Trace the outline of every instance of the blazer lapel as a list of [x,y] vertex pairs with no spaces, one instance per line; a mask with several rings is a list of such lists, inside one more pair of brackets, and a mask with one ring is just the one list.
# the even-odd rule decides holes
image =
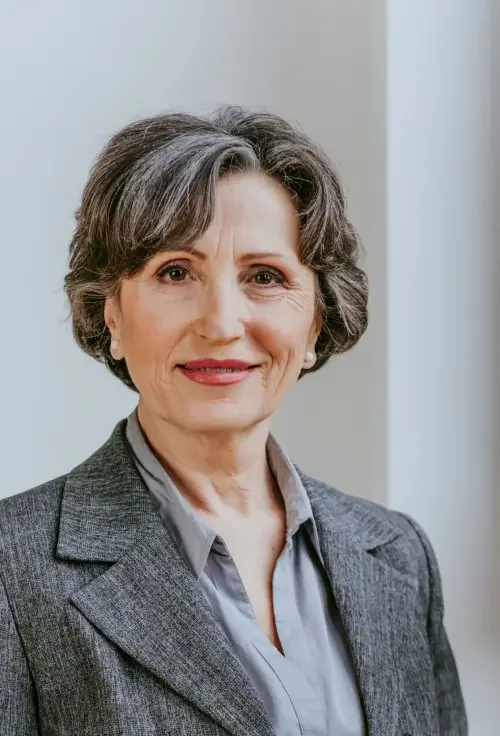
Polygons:
[[[125,420],[119,423],[106,444],[68,475],[62,502],[56,555],[61,559],[111,563],[110,567],[69,598],[91,623],[116,645],[235,736],[272,736],[274,732],[262,703],[205,600],[135,468],[125,437]],[[414,622],[417,580],[389,562],[392,550],[399,561],[404,553],[403,545],[398,549],[399,531],[392,524],[341,493],[304,475],[297,469],[311,500],[325,566],[348,639],[367,719],[369,736],[397,736],[398,709],[402,690],[401,673],[408,650],[407,633]]]
[[[324,564],[347,636],[365,710],[369,736],[400,736],[398,729],[399,708],[402,691],[401,674],[408,651],[408,633],[415,621],[417,582],[413,576],[400,571],[385,561],[391,555],[376,556],[396,545],[401,534],[397,528],[340,493],[306,476],[298,471],[309,495],[317,527]],[[402,550],[398,548],[397,558],[401,559]]]
[[124,435],[124,422],[120,422],[108,443],[68,476],[63,497],[57,553],[63,559],[112,562],[111,566],[87,585],[71,595],[70,600],[107,638],[225,728],[233,736],[270,736],[274,733],[262,703],[243,669],[222,629],[214,617],[190,570],[158,513],[133,464]]

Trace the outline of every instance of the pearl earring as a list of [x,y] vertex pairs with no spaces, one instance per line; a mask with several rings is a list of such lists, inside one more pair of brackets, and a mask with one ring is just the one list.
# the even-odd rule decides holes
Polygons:
[[305,354],[305,358],[306,362],[310,363],[310,362],[314,361],[315,357],[315,353],[313,352],[306,352]]
[[118,346],[118,340],[116,339],[112,339],[110,345],[110,349],[113,350],[117,348]]

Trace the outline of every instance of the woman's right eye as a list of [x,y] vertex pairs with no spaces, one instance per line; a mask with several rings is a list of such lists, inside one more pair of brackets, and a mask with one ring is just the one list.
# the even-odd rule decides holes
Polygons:
[[184,281],[189,274],[188,269],[183,266],[179,264],[175,264],[169,263],[157,273],[160,279],[178,283]]

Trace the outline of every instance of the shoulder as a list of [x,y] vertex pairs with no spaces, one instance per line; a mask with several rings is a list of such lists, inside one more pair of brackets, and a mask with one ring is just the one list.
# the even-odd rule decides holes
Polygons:
[[440,606],[442,597],[440,572],[437,559],[432,543],[421,525],[410,515],[367,499],[344,493],[338,489],[315,478],[306,475],[297,468],[311,500],[315,514],[333,529],[347,529],[352,538],[360,541],[369,553],[398,570],[410,576],[418,587],[423,607],[426,609],[432,597],[435,605]]
[[370,523],[370,520],[377,521],[400,537],[410,546],[420,551],[430,543],[423,529],[411,515],[370,500],[343,492],[337,488],[304,473],[298,467],[297,469],[312,502],[317,508],[332,512],[336,515],[349,514],[350,523],[354,529]]
[[[417,553],[427,553],[428,549],[431,545],[430,541],[426,533],[420,524],[410,515],[399,510],[389,508],[381,504],[359,497],[353,496],[349,496],[353,506],[358,509],[360,514],[366,512],[390,524],[409,547]],[[336,493],[342,493],[337,490]]]
[[68,474],[65,474],[34,487],[14,495],[0,499],[0,524],[5,522],[6,519],[13,522],[16,519],[20,519],[28,517],[34,514],[41,515],[52,514],[59,506],[61,496]]
[[400,545],[404,545],[407,556],[413,563],[415,573],[421,587],[423,586],[426,597],[431,592],[430,587],[441,583],[439,566],[434,548],[428,535],[420,523],[409,514],[398,510],[390,509],[380,504],[353,496],[353,502],[360,510],[364,509],[391,524],[398,535],[398,541]]
[[115,482],[121,464],[125,455],[123,439],[120,443],[126,421],[124,418],[117,424],[108,440],[68,472],[32,488],[0,500],[0,555],[5,548],[16,540],[25,542],[45,535],[56,534],[59,518],[63,493],[68,479],[75,479],[76,482],[93,486],[97,476],[105,474],[111,483]]
[[52,540],[56,533],[62,494],[68,474],[66,474],[12,496],[0,500],[0,563],[17,552],[38,546],[43,542],[47,543],[49,536]]

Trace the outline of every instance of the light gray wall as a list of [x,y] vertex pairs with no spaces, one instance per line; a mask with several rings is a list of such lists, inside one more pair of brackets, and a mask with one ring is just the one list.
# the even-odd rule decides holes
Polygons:
[[499,205],[492,199],[492,161],[499,145],[491,114],[491,0],[388,0],[387,170],[388,356],[388,503],[418,518],[431,538],[440,562],[445,594],[445,620],[458,660],[471,721],[470,736],[495,736],[499,731],[496,701],[500,692],[500,643],[497,599],[500,580],[499,560],[494,548],[499,527],[498,506],[499,409],[498,352],[500,342],[499,319],[498,240],[493,221]]
[[[493,185],[490,199],[493,212],[493,234],[494,252],[496,256],[496,263],[493,268],[493,277],[496,281],[496,291],[497,303],[494,311],[496,315],[500,315],[500,209],[499,205],[500,201],[500,4],[495,0],[491,0],[492,12],[490,43],[492,51],[491,59],[490,76],[492,107],[492,131],[491,150]],[[500,569],[500,439],[496,445],[497,475],[496,510],[497,532],[495,536],[497,565]],[[495,586],[496,616],[496,630],[500,637],[500,570],[499,568]],[[497,337],[497,352],[494,366],[497,388],[500,384],[500,331],[497,326],[495,333]],[[497,398],[497,419],[496,436],[500,438],[500,398]]]
[[96,363],[77,351],[69,334],[62,285],[74,211],[92,159],[112,132],[136,117],[174,108],[206,111],[225,101],[267,107],[294,119],[322,143],[335,160],[345,180],[353,219],[365,238],[369,254],[368,268],[374,272],[372,328],[358,349],[302,383],[277,419],[276,431],[303,467],[351,492],[382,498],[384,485],[384,440],[379,411],[383,331],[380,317],[383,273],[383,194],[382,179],[383,149],[383,25],[382,2],[351,0],[347,3],[289,0],[235,3],[230,0],[115,0],[69,3],[65,0],[29,1],[4,5],[0,65],[4,74],[1,154],[2,247],[4,274],[0,305],[4,316],[0,381],[4,387],[2,437],[3,496],[10,495],[67,471],[105,440],[115,422],[131,409],[136,398]]

